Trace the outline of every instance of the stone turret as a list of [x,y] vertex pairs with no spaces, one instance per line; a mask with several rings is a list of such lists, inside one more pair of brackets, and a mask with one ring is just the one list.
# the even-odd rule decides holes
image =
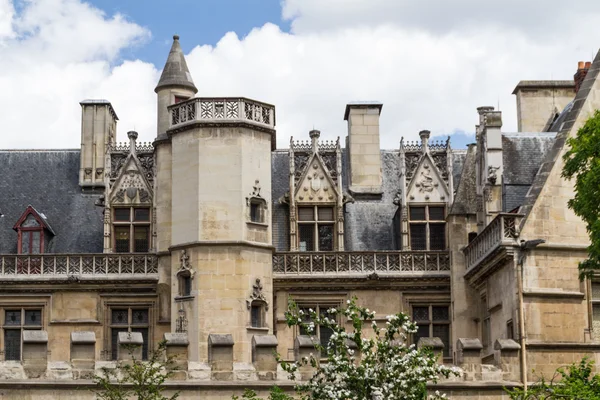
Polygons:
[[188,99],[194,96],[198,91],[194,84],[186,62],[185,57],[181,48],[178,35],[173,35],[173,43],[159,81],[155,89],[158,97],[157,128],[157,136],[164,134],[169,126],[169,119],[168,106]]

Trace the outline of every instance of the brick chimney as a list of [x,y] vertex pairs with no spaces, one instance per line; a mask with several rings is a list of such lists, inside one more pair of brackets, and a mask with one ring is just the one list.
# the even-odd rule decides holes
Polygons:
[[591,66],[591,62],[587,62],[579,61],[578,63],[578,67],[577,71],[574,76],[575,88],[575,92],[577,93],[587,74]]

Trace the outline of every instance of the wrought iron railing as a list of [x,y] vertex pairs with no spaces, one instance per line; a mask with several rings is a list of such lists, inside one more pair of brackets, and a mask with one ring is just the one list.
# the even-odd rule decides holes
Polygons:
[[268,128],[274,129],[275,123],[275,106],[245,98],[192,98],[192,99],[172,105],[168,107],[171,115],[170,127],[174,128],[190,122],[199,121],[210,123],[229,122],[243,122]]
[[60,277],[79,276],[83,278],[88,277],[99,277],[112,275],[127,276],[146,276],[158,274],[158,265],[157,256],[149,254],[41,254],[39,255],[0,255],[0,278],[4,279],[12,277],[19,278],[30,276],[31,277],[49,276]]
[[416,272],[431,272],[450,271],[450,265],[449,252],[445,251],[375,251],[371,252],[282,252],[273,254],[273,274],[330,274],[374,273],[383,273],[400,274]]
[[496,216],[485,228],[482,232],[473,239],[464,250],[467,266],[467,272],[479,264],[500,247],[506,245],[514,245],[518,236],[518,228],[522,214],[502,213]]

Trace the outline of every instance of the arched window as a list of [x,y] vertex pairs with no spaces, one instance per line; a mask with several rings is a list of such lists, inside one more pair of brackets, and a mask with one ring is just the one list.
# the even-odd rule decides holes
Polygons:
[[182,270],[177,273],[179,288],[179,296],[192,296],[192,278],[191,274],[189,270]]

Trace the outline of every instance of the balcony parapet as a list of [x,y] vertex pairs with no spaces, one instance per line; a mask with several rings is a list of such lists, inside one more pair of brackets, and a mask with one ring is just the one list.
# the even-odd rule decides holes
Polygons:
[[482,266],[483,263],[499,250],[508,247],[512,248],[518,244],[519,228],[520,221],[523,215],[511,213],[500,213],[486,226],[484,230],[471,241],[463,251],[466,261],[466,275],[471,275]]
[[273,272],[275,277],[280,276],[333,275],[361,275],[374,273],[395,276],[444,275],[449,274],[450,268],[449,251],[373,251],[371,252],[278,252],[273,255]]
[[272,105],[241,97],[234,98],[194,98],[172,105],[168,107],[171,116],[170,123],[170,129],[176,129],[186,125],[201,122],[207,124],[248,124],[256,128],[260,128],[273,131],[275,127],[275,107]]
[[130,254],[119,253],[121,254],[51,254],[29,255],[0,255],[0,280],[6,281],[11,280],[21,281],[36,280],[67,280],[71,277],[84,280],[105,280],[129,278],[136,279],[158,279],[158,263],[156,255],[138,253]]

